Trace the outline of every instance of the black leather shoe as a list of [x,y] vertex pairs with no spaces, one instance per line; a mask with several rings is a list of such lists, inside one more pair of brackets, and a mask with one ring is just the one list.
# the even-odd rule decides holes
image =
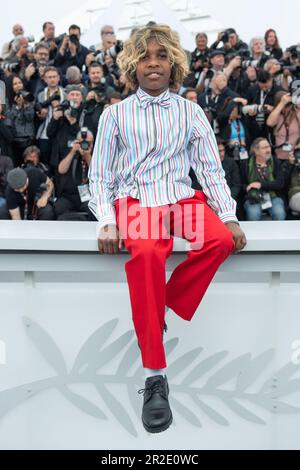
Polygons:
[[173,418],[168,399],[169,389],[167,378],[162,375],[157,375],[159,376],[150,377],[146,379],[145,389],[139,391],[138,394],[144,394],[144,401],[142,415],[142,422],[145,429],[150,433],[157,433],[162,432],[168,429],[172,423]]
[[[162,337],[164,336],[164,333],[168,331],[168,328],[166,322],[164,322],[163,334]],[[138,346],[141,350],[140,346],[139,341],[138,344]]]

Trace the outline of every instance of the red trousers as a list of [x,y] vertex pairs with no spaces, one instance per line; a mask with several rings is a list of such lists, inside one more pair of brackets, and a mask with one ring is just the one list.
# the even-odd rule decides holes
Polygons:
[[[137,219],[137,215],[131,208],[139,206],[139,201],[130,197],[116,200],[116,209],[117,223],[126,248],[131,255],[131,259],[126,264],[125,268],[129,289],[134,327],[141,349],[143,368],[160,369],[167,367],[162,335],[164,323],[166,306],[172,309],[179,317],[190,322],[219,267],[231,254],[235,248],[232,234],[207,204],[207,199],[203,191],[196,191],[194,198],[181,200],[175,204],[182,210],[171,214],[169,225],[165,223],[165,217],[172,205],[161,206],[161,216],[153,222],[159,225],[158,236],[143,237],[137,233],[133,237],[130,229]],[[168,283],[166,283],[166,261],[173,249],[173,235],[177,236],[189,220],[194,226],[201,212],[203,233],[202,247],[194,249],[188,252],[186,260],[176,267]],[[152,224],[153,208],[142,208],[143,212]],[[191,242],[196,241],[194,236],[185,233],[181,236]],[[187,204],[190,210],[187,216],[181,216]],[[200,213],[198,205],[202,205]],[[167,236],[168,229],[171,234]]]

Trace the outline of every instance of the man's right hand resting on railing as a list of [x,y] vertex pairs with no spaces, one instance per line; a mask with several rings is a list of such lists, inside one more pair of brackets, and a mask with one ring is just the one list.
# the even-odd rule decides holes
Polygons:
[[117,226],[113,224],[114,225],[107,225],[102,228],[99,233],[98,240],[98,247],[101,254],[117,254],[123,249],[124,245],[122,238]]

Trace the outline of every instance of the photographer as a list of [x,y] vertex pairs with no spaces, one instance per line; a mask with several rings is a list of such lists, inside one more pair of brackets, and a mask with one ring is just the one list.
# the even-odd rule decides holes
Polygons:
[[209,89],[204,93],[200,94],[198,98],[198,103],[204,111],[216,135],[219,133],[219,128],[217,120],[218,114],[221,110],[224,105],[225,100],[229,97],[234,98],[238,98],[238,95],[229,89],[227,85],[228,83],[225,73],[221,72],[217,72],[214,76],[211,83],[211,89]]
[[286,216],[285,203],[282,194],[284,187],[284,175],[282,170],[280,161],[274,156],[272,156],[271,147],[268,141],[264,138],[258,138],[253,142],[250,152],[250,158],[241,162],[241,172],[243,187],[246,194],[244,208],[246,215],[246,220],[251,221],[260,221],[264,212],[272,216],[272,220],[285,220]]
[[212,50],[209,54],[209,64],[204,64],[204,68],[201,72],[198,82],[196,86],[197,94],[199,94],[211,88],[211,82],[213,78],[217,72],[222,72],[224,68],[225,64],[225,52],[220,49]]
[[267,125],[267,121],[268,117],[274,108],[275,100],[275,96],[278,91],[281,91],[281,88],[274,84],[272,76],[267,72],[263,70],[259,70],[257,74],[257,84],[250,87],[247,95],[248,105],[243,108],[243,112],[246,117],[245,123],[249,131],[249,137],[251,142],[259,137],[263,137],[272,139],[272,134],[271,130]]
[[[12,51],[11,50],[12,43],[14,39],[13,39],[7,43],[4,44],[2,50],[1,55],[2,59],[7,60],[10,55]],[[24,34],[24,30],[23,26],[19,24],[15,24],[13,27],[12,32],[15,39],[18,36],[23,36]]]
[[47,176],[49,175],[49,170],[48,166],[41,162],[40,159],[41,154],[40,149],[36,146],[31,146],[27,148],[26,148],[23,154],[23,163],[21,166],[21,168],[25,169],[30,167],[34,167],[38,169],[44,174]]
[[221,138],[217,138],[218,149],[223,168],[225,172],[226,181],[231,191],[232,196],[237,202],[242,189],[242,185],[240,172],[239,167],[236,161],[229,156],[226,151],[225,141]]
[[211,49],[217,49],[221,41],[223,44],[223,48],[225,52],[226,56],[228,54],[232,54],[238,52],[242,50],[244,51],[248,50],[248,46],[245,42],[241,41],[236,32],[234,28],[229,28],[224,31],[219,33],[218,34],[217,40],[216,42],[212,44]]
[[270,52],[270,57],[273,58],[277,59],[279,61],[281,60],[283,56],[283,52],[281,48],[280,47],[278,38],[275,30],[271,29],[268,29],[265,34],[264,38],[266,47],[266,51]]
[[280,160],[287,160],[300,135],[300,97],[295,94],[294,99],[290,93],[282,92],[278,92],[275,96],[275,108],[268,117],[267,124],[269,127],[274,128],[276,155]]
[[300,45],[298,44],[299,45],[294,45],[288,48],[284,54],[284,59],[282,63],[284,70],[286,74],[292,81],[295,80],[300,79]]
[[28,51],[29,42],[27,37],[22,36],[17,36],[13,41],[11,45],[11,52],[6,61],[7,66],[6,67],[5,72],[8,77],[12,73],[18,73],[22,79],[24,77],[26,68],[31,63]]
[[227,65],[224,70],[228,78],[228,85],[230,89],[236,93],[244,98],[247,98],[248,89],[257,82],[257,72],[255,68],[250,65],[248,65],[248,61],[244,62],[242,56],[236,56],[231,59]]
[[51,180],[37,168],[32,167],[24,169],[17,168],[9,172],[7,176],[6,201],[8,215],[13,220],[55,220],[55,215],[52,204],[48,201],[51,197],[54,185]]
[[289,163],[288,167],[288,193],[289,207],[293,215],[299,217],[300,213],[300,136],[296,142],[294,149],[289,155],[288,162]]
[[11,105],[6,113],[10,120],[14,130],[14,136],[12,144],[14,165],[17,166],[22,162],[22,156],[25,149],[30,145],[32,145],[35,139],[35,126],[34,121],[35,117],[34,100],[34,96],[30,93],[24,90],[24,84],[20,78],[14,75],[9,78],[7,85],[7,93],[9,105]]
[[84,87],[84,86],[82,82],[82,74],[80,70],[77,66],[72,66],[67,69],[65,79],[63,83],[63,86],[66,87],[69,85],[78,85],[82,86],[83,89]]
[[38,96],[36,107],[36,115],[39,121],[39,125],[36,137],[41,153],[41,161],[49,166],[51,153],[51,143],[47,134],[47,128],[53,116],[53,109],[65,100],[65,93],[62,87],[59,86],[60,78],[58,71],[55,67],[46,67],[44,75],[44,80],[47,86]]
[[49,57],[51,61],[54,61],[55,57],[57,53],[57,38],[55,38],[55,25],[51,22],[45,22],[42,28],[43,32],[43,36],[40,42],[45,43],[46,43],[49,49]]
[[92,62],[88,69],[88,80],[86,84],[86,89],[88,93],[93,90],[97,89],[102,95],[106,95],[108,97],[114,90],[113,83],[113,78],[110,76],[104,76],[104,72],[103,67],[100,63],[96,62]]
[[32,93],[36,99],[38,95],[46,86],[44,78],[45,71],[49,63],[49,50],[48,45],[44,43],[41,43],[36,46],[34,56],[34,61],[29,64],[25,71],[24,77],[26,81],[26,89],[31,93]]
[[268,72],[272,76],[273,80],[276,85],[281,87],[284,90],[288,91],[289,87],[292,82],[292,78],[289,72],[289,71],[288,67],[286,67],[276,59],[272,58],[268,60],[267,61],[264,66],[264,70]]
[[246,128],[243,121],[243,118],[241,109],[245,102],[242,98],[237,98],[233,99],[229,97],[225,101],[223,106],[220,110],[217,117],[219,128],[219,138],[227,143],[227,156],[238,162],[248,159],[247,145],[248,141]]
[[65,155],[61,155],[59,159],[57,178],[57,190],[58,198],[55,204],[55,210],[58,220],[68,219],[67,213],[79,211],[88,213],[89,220],[95,220],[88,207],[90,196],[88,182],[88,171],[92,156],[94,139],[92,133],[86,128],[82,128],[74,142],[70,142],[69,147]]
[[90,51],[87,48],[80,44],[81,32],[80,27],[75,25],[71,25],[69,29],[69,35],[65,35],[59,48],[55,59],[54,65],[58,67],[62,75],[65,76],[67,69],[71,66],[76,66],[82,71],[86,58]]
[[47,135],[51,142],[51,155],[50,166],[57,170],[61,155],[66,155],[66,151],[69,147],[69,143],[75,140],[80,128],[84,126],[84,121],[86,112],[83,106],[83,92],[81,87],[73,85],[66,88],[67,99],[54,109],[52,118],[47,128]]
[[199,81],[201,73],[204,68],[209,68],[209,54],[210,50],[207,45],[208,43],[208,38],[206,33],[200,33],[196,34],[196,49],[192,52],[191,56],[190,65],[190,73],[185,81],[184,86],[191,87],[195,87]]

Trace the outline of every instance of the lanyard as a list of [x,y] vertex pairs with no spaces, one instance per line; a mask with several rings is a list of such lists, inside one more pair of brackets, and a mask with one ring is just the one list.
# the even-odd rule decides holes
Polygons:
[[27,190],[26,191],[25,190],[23,194],[24,204],[24,220],[28,220],[28,190]]

